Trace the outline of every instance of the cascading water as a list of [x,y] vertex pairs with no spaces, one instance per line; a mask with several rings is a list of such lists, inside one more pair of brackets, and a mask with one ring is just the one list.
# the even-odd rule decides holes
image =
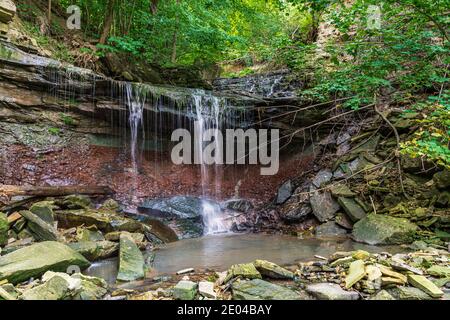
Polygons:
[[125,83],[126,99],[126,103],[129,109],[129,124],[131,132],[130,150],[131,156],[132,165],[133,183],[133,200],[137,200],[136,194],[137,186],[137,177],[139,172],[138,163],[138,136],[140,129],[143,135],[143,139],[145,138],[145,134],[143,118],[143,112],[146,99],[146,95],[144,91],[142,86],[134,86],[130,83]]
[[[210,95],[205,95],[204,91],[197,90],[193,96],[196,119],[195,128],[195,135],[198,139],[195,143],[195,158],[197,163],[200,163],[201,177],[202,194],[205,198],[211,196],[208,190],[208,186],[210,183],[210,177],[209,173],[210,169],[203,156],[203,152],[205,149],[205,145],[204,141],[210,138],[214,139],[214,151],[217,158],[222,157],[219,137],[221,128],[221,99]],[[210,234],[227,232],[228,228],[224,222],[221,212],[220,206],[211,203],[205,200],[202,203],[202,213],[206,234]],[[221,188],[221,170],[218,165],[214,165],[214,174],[215,196],[219,197]],[[212,131],[212,136],[206,135]]]

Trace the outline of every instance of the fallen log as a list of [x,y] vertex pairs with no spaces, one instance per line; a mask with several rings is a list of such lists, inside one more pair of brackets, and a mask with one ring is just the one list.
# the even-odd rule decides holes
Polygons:
[[48,197],[52,197],[65,196],[74,194],[87,195],[109,195],[115,193],[112,189],[106,186],[20,186],[4,185],[0,185],[0,195],[4,195],[9,197],[14,196],[27,196]]

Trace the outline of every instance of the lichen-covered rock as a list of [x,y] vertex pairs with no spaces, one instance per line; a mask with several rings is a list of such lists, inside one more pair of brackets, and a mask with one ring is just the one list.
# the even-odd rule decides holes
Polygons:
[[335,217],[340,208],[339,204],[333,199],[330,192],[326,191],[325,192],[315,191],[315,187],[311,187],[310,191],[312,192],[310,196],[310,202],[313,212],[313,213],[320,222],[325,222]]
[[353,236],[356,241],[374,245],[401,244],[411,243],[414,239],[414,236],[417,230],[417,226],[406,219],[393,217],[385,215],[371,214],[366,217],[355,224],[353,230]]
[[437,188],[442,189],[446,189],[450,188],[450,170],[445,170],[437,173],[433,176],[433,180]]
[[224,208],[240,212],[246,213],[252,209],[253,207],[252,203],[250,201],[243,199],[232,199],[225,201],[222,205]]
[[421,290],[414,287],[400,286],[398,286],[398,287],[390,289],[387,290],[389,294],[391,294],[395,299],[400,300],[430,300],[433,298]]
[[306,291],[315,297],[320,300],[358,300],[360,297],[358,293],[354,291],[346,291],[336,284],[328,283],[318,283],[316,284],[311,284],[306,286]]
[[425,277],[420,275],[409,274],[408,277],[408,282],[413,286],[425,292],[429,295],[434,298],[439,298],[443,296],[444,292],[440,289],[432,282]]
[[345,286],[348,290],[350,288],[359,281],[364,278],[366,274],[365,269],[365,265],[363,260],[357,260],[355,261],[354,261],[350,264],[349,269],[347,276],[345,280]]
[[47,281],[42,284],[35,287],[27,290],[22,294],[21,299],[24,300],[64,300],[70,298],[73,293],[70,287],[70,283],[65,278],[60,275],[55,275]]
[[104,259],[111,257],[116,256],[119,250],[119,244],[115,242],[107,241],[79,241],[81,242],[71,243],[67,245],[90,261],[96,261]]
[[106,239],[105,238],[101,232],[97,230],[95,226],[93,227],[95,228],[85,228],[83,227],[77,228],[77,232],[76,239],[79,241],[103,241]]
[[144,258],[141,252],[135,243],[133,239],[130,234],[123,232],[120,237],[119,267],[119,272],[116,280],[123,281],[133,281],[144,278],[145,274],[144,270],[145,262]]
[[105,280],[100,278],[87,276],[79,273],[72,275],[72,278],[81,280],[81,287],[78,293],[74,296],[74,300],[98,300],[103,298],[107,293],[108,286]]
[[88,209],[90,210],[73,210],[55,211],[56,217],[59,223],[59,226],[63,228],[69,228],[83,226],[81,225],[90,226],[95,225],[100,230],[104,232],[120,231],[137,232],[142,231],[143,227],[141,223],[132,219],[120,215],[112,211]]
[[173,289],[173,295],[175,299],[180,300],[194,300],[197,294],[197,285],[195,282],[189,281],[180,281]]
[[0,257],[0,281],[5,279],[14,284],[22,282],[34,277],[39,277],[47,271],[66,272],[68,267],[73,266],[77,266],[82,270],[90,266],[90,263],[81,255],[66,245],[61,243],[48,241],[34,244]]
[[435,265],[427,269],[427,273],[434,276],[441,277],[449,277],[450,279],[450,267]]
[[5,214],[0,212],[0,246],[1,246],[5,245],[8,241],[8,234],[9,226],[7,218]]
[[240,277],[248,279],[261,279],[262,277],[260,273],[256,268],[254,264],[250,263],[246,264],[238,264],[231,266],[227,273],[227,278],[226,276],[225,283],[233,278]]
[[57,203],[60,207],[72,210],[83,209],[89,209],[91,206],[91,200],[88,196],[82,195],[70,195],[65,197],[62,201],[58,201]]
[[260,273],[264,276],[275,279],[292,279],[294,278],[294,274],[290,271],[284,268],[283,268],[276,264],[268,261],[262,260],[256,260],[253,264]]
[[36,240],[45,241],[57,241],[59,237],[57,229],[51,224],[41,219],[41,218],[30,211],[21,211],[20,213],[22,217],[24,217],[28,222],[28,228],[31,233]]
[[233,300],[301,300],[301,295],[294,291],[282,286],[278,285],[259,279],[255,279],[248,281],[237,281],[232,284]]
[[43,202],[38,202],[33,204],[30,208],[30,211],[49,224],[53,224],[54,222],[54,214],[53,210],[54,206],[54,203],[50,201],[41,201]]
[[102,204],[100,208],[105,210],[118,211],[120,208],[120,206],[118,202],[113,199],[108,199]]
[[355,200],[351,198],[339,197],[338,200],[339,204],[341,205],[345,212],[351,220],[353,222],[357,222],[362,219],[366,216],[366,212],[364,210]]
[[9,0],[0,0],[0,22],[5,23],[9,23],[13,18],[16,13],[16,7],[13,1]]

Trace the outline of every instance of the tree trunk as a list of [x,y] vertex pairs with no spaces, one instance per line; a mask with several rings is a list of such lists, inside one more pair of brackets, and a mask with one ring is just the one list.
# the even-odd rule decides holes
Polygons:
[[99,41],[100,44],[105,44],[110,32],[114,18],[114,10],[115,0],[109,0],[108,3],[107,9],[104,22],[102,34]]
[[152,14],[152,15],[156,15],[158,12],[158,4],[159,0],[151,0],[150,6],[150,10]]
[[52,12],[52,0],[48,0],[48,8],[47,17],[49,28],[50,30],[51,26]]
[[[172,54],[171,61],[172,63],[176,63],[177,57],[177,46],[178,32],[179,22],[180,20],[179,15],[178,13],[176,17],[175,30],[173,35],[172,48]],[[177,0],[177,4],[179,5],[181,1],[182,0]]]
[[40,196],[44,197],[57,196],[65,196],[73,194],[92,195],[106,195],[115,193],[107,186],[22,186],[0,185],[0,194],[8,196]]

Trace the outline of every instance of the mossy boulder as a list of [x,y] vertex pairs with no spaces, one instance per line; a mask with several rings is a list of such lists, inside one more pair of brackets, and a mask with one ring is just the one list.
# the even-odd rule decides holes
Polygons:
[[373,214],[367,216],[355,224],[353,230],[353,236],[356,241],[373,245],[404,244],[412,242],[417,231],[418,227],[406,219],[393,217],[385,215]]
[[35,278],[40,276],[49,270],[57,272],[66,272],[68,267],[78,266],[82,270],[90,266],[90,263],[83,256],[64,244],[52,241],[48,241],[35,244],[15,251],[9,254],[0,257],[0,281],[6,279],[11,283],[16,284],[27,280],[33,277]]
[[0,246],[2,246],[6,244],[8,240],[8,232],[9,226],[7,218],[5,214],[0,212]]
[[248,281],[237,281],[232,284],[233,300],[301,300],[301,295],[292,290],[280,285],[275,284],[259,279],[255,279]]
[[119,244],[114,242],[106,241],[80,241],[82,242],[70,243],[69,245],[72,249],[84,256],[84,257],[90,261],[96,261],[104,259],[111,257],[116,256],[119,250]]
[[264,276],[275,279],[293,279],[294,277],[294,273],[274,263],[264,260],[256,260],[253,264],[260,273]]
[[173,289],[173,294],[175,299],[180,300],[194,300],[197,294],[197,285],[195,282],[189,281],[180,281]]
[[49,224],[52,224],[54,221],[54,214],[53,210],[54,206],[54,203],[50,201],[41,201],[43,202],[38,202],[34,204],[30,207],[30,211]]
[[238,277],[249,279],[261,279],[262,277],[260,273],[256,268],[254,264],[250,263],[246,264],[238,264],[231,266],[227,273],[227,278],[226,276],[225,282],[227,282],[232,279]]
[[433,176],[433,180],[437,188],[442,189],[446,189],[450,188],[450,170],[445,170],[437,173]]
[[132,281],[144,278],[144,269],[145,263],[143,255],[135,243],[131,235],[124,232],[120,236],[120,242],[119,265],[119,271],[118,275],[117,280],[122,281]]

